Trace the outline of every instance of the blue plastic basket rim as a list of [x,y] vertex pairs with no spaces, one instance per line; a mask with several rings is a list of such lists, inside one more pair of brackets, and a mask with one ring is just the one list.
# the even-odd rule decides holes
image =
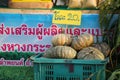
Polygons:
[[40,57],[42,58],[37,58],[32,62],[35,63],[58,63],[56,64],[63,63],[67,63],[80,64],[106,64],[107,63],[107,59],[103,60],[86,60],[72,59],[55,59]]

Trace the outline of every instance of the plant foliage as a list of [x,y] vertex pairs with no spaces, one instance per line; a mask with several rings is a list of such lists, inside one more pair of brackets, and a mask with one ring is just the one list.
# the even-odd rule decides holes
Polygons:
[[[110,62],[108,66],[107,67],[112,73],[111,78],[110,76],[109,80],[116,80],[120,79],[120,78],[116,77],[116,75],[119,75],[120,77],[120,74],[117,73],[120,73],[120,70],[115,70],[120,68],[120,59],[119,61],[120,55],[120,0],[105,0],[105,1],[101,3],[99,7],[100,10],[99,15],[100,13],[100,18],[99,20],[102,32],[103,37],[103,41],[107,42],[110,46],[111,48],[111,52],[109,56],[110,60]],[[114,71],[116,72],[113,72]]]
[[30,52],[20,52],[14,51],[16,52],[0,52],[0,58],[3,58],[9,60],[18,60],[22,58],[27,59],[31,56],[35,54],[36,53]]
[[33,67],[16,67],[10,66],[12,67],[8,66],[1,66],[0,69],[0,80],[33,80],[34,76]]

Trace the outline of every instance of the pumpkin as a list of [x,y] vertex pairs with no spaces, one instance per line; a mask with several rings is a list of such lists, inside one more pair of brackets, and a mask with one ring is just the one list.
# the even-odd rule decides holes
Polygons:
[[52,37],[52,42],[53,46],[64,46],[62,45],[66,46],[64,45],[70,45],[72,41],[72,38],[70,34],[66,34],[63,33],[59,34],[58,34]]
[[90,45],[93,43],[94,39],[93,35],[88,33],[83,33],[85,34],[82,34],[73,38],[71,45],[76,51],[77,49],[77,51],[89,46]]
[[72,59],[76,57],[77,52],[72,48],[68,46],[55,46],[57,47],[52,47],[46,50],[43,56],[49,58],[57,58],[68,59]]
[[92,47],[87,47],[79,51],[77,55],[77,59],[91,60],[104,60],[105,57],[104,57],[103,53],[96,48]]
[[104,55],[106,57],[109,55],[110,51],[111,50],[109,45],[107,43],[103,42],[99,43],[96,43],[92,44],[92,47],[94,47],[101,51]]

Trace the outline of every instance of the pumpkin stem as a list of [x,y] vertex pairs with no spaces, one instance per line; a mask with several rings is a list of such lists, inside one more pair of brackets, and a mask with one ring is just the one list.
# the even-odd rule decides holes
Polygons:
[[90,54],[93,54],[93,51],[90,51]]
[[96,38],[96,42],[99,43],[99,39],[97,35]]
[[63,46],[66,46],[67,45],[66,41]]

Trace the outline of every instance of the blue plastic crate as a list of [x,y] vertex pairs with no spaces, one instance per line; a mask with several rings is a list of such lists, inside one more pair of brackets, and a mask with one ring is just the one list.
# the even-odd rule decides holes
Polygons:
[[38,55],[37,57],[34,57],[33,63],[34,67],[33,65],[34,69],[34,80],[105,80],[105,70],[107,61],[105,59],[104,61],[98,60],[85,60],[69,59],[53,59],[41,57],[39,59]]

